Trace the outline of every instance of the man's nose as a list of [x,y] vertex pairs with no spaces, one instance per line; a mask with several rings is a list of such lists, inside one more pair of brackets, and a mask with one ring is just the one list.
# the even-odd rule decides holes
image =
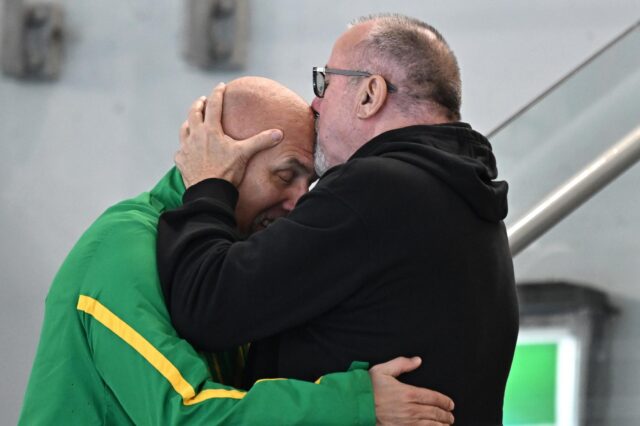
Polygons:
[[300,179],[290,186],[287,190],[286,197],[282,205],[287,212],[288,213],[293,210],[299,199],[301,197],[308,192],[308,187],[307,183],[304,179]]

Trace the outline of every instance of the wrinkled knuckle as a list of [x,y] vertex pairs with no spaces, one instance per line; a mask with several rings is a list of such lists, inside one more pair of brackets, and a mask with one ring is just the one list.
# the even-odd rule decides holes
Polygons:
[[405,398],[410,401],[419,401],[423,398],[420,398],[420,394],[415,390],[413,389],[409,389],[404,392],[404,398]]
[[453,423],[453,416],[449,413],[445,411],[435,408],[431,408],[429,412],[429,415],[431,419],[440,423],[449,424]]
[[444,420],[445,418],[445,414],[439,408],[431,406],[427,406],[425,411],[428,415],[430,420]]
[[412,419],[418,419],[420,415],[420,411],[416,407],[412,405],[407,408],[405,412],[407,418]]

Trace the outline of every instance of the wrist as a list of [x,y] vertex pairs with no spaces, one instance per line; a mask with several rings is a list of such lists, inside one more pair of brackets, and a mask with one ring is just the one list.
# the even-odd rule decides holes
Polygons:
[[238,192],[235,186],[225,179],[215,178],[206,178],[187,188],[183,196],[183,202],[187,203],[194,200],[204,198],[215,199],[227,205],[234,210],[238,199]]

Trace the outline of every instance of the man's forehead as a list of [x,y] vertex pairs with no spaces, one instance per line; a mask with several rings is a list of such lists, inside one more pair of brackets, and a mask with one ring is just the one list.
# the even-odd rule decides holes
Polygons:
[[290,122],[285,126],[281,127],[284,134],[284,138],[282,142],[274,147],[283,154],[292,153],[299,153],[299,155],[308,155],[313,156],[313,152],[315,140],[315,119],[312,111],[309,107],[308,114],[306,110],[304,115],[300,115],[296,117],[292,117]]
[[351,51],[354,46],[365,38],[373,26],[374,22],[367,22],[359,24],[353,26],[348,29],[336,40],[334,47],[334,53],[336,49],[341,51],[343,50],[347,51]]

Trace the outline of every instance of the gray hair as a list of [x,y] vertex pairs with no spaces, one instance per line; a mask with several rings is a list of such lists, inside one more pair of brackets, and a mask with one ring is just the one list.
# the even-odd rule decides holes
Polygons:
[[460,71],[454,54],[441,34],[433,27],[417,19],[398,14],[377,14],[359,18],[351,22],[350,26],[371,22],[375,22],[366,39],[357,44],[355,55],[356,65],[364,69],[369,68],[373,71],[392,75],[401,81],[390,81],[399,88],[399,94],[408,96],[410,109],[414,106],[419,108],[425,106],[434,107],[444,112],[450,120],[460,120],[461,96],[461,86]]

